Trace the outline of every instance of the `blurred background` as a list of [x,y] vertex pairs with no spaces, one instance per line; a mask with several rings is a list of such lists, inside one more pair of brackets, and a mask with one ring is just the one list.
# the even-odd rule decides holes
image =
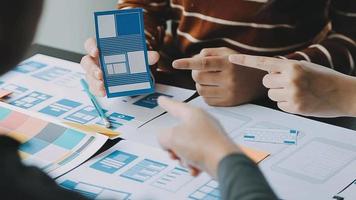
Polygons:
[[35,43],[41,44],[53,47],[80,53],[84,53],[83,42],[89,37],[95,36],[94,21],[93,12],[103,10],[112,10],[116,8],[117,0],[45,0],[45,6],[44,11],[35,41]]

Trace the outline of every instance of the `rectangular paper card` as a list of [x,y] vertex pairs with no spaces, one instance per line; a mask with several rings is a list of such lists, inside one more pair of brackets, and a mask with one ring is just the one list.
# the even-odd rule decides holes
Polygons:
[[244,141],[261,142],[267,143],[286,144],[297,144],[297,139],[299,131],[295,130],[272,129],[271,129],[251,128],[243,130],[244,136]]
[[108,98],[124,96],[131,96],[145,94],[154,92],[153,82],[150,74],[148,62],[146,41],[144,32],[143,13],[143,9],[127,9],[121,10],[99,12],[95,12],[95,20],[97,44],[100,54],[100,62],[104,77],[104,83]]

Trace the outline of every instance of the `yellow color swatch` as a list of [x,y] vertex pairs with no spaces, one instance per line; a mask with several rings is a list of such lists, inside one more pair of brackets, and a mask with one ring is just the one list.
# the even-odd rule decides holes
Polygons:
[[116,137],[120,135],[121,134],[110,129],[102,127],[102,126],[94,124],[84,125],[76,123],[68,122],[64,122],[62,123],[70,127],[80,130],[84,132],[90,132],[99,133],[105,135],[109,137]]

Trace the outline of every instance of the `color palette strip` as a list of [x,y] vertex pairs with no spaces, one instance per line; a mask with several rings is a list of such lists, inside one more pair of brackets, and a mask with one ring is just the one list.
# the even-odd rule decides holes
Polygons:
[[19,149],[21,155],[25,163],[38,166],[48,172],[56,169],[61,166],[66,164],[75,158],[94,141],[95,138],[84,133],[36,118],[30,116],[23,113],[19,112],[0,106],[0,129],[5,132],[11,137],[18,139],[22,143]]

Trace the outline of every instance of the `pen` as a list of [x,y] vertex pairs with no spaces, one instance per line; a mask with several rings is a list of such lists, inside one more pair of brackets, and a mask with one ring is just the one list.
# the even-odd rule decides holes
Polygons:
[[93,96],[89,90],[89,87],[86,81],[82,79],[81,78],[80,82],[85,92],[88,96],[95,108],[102,120],[105,126],[105,127],[110,128],[111,126],[110,122],[109,121],[105,115],[105,112],[104,114],[103,110],[100,105],[96,99],[94,95]]

